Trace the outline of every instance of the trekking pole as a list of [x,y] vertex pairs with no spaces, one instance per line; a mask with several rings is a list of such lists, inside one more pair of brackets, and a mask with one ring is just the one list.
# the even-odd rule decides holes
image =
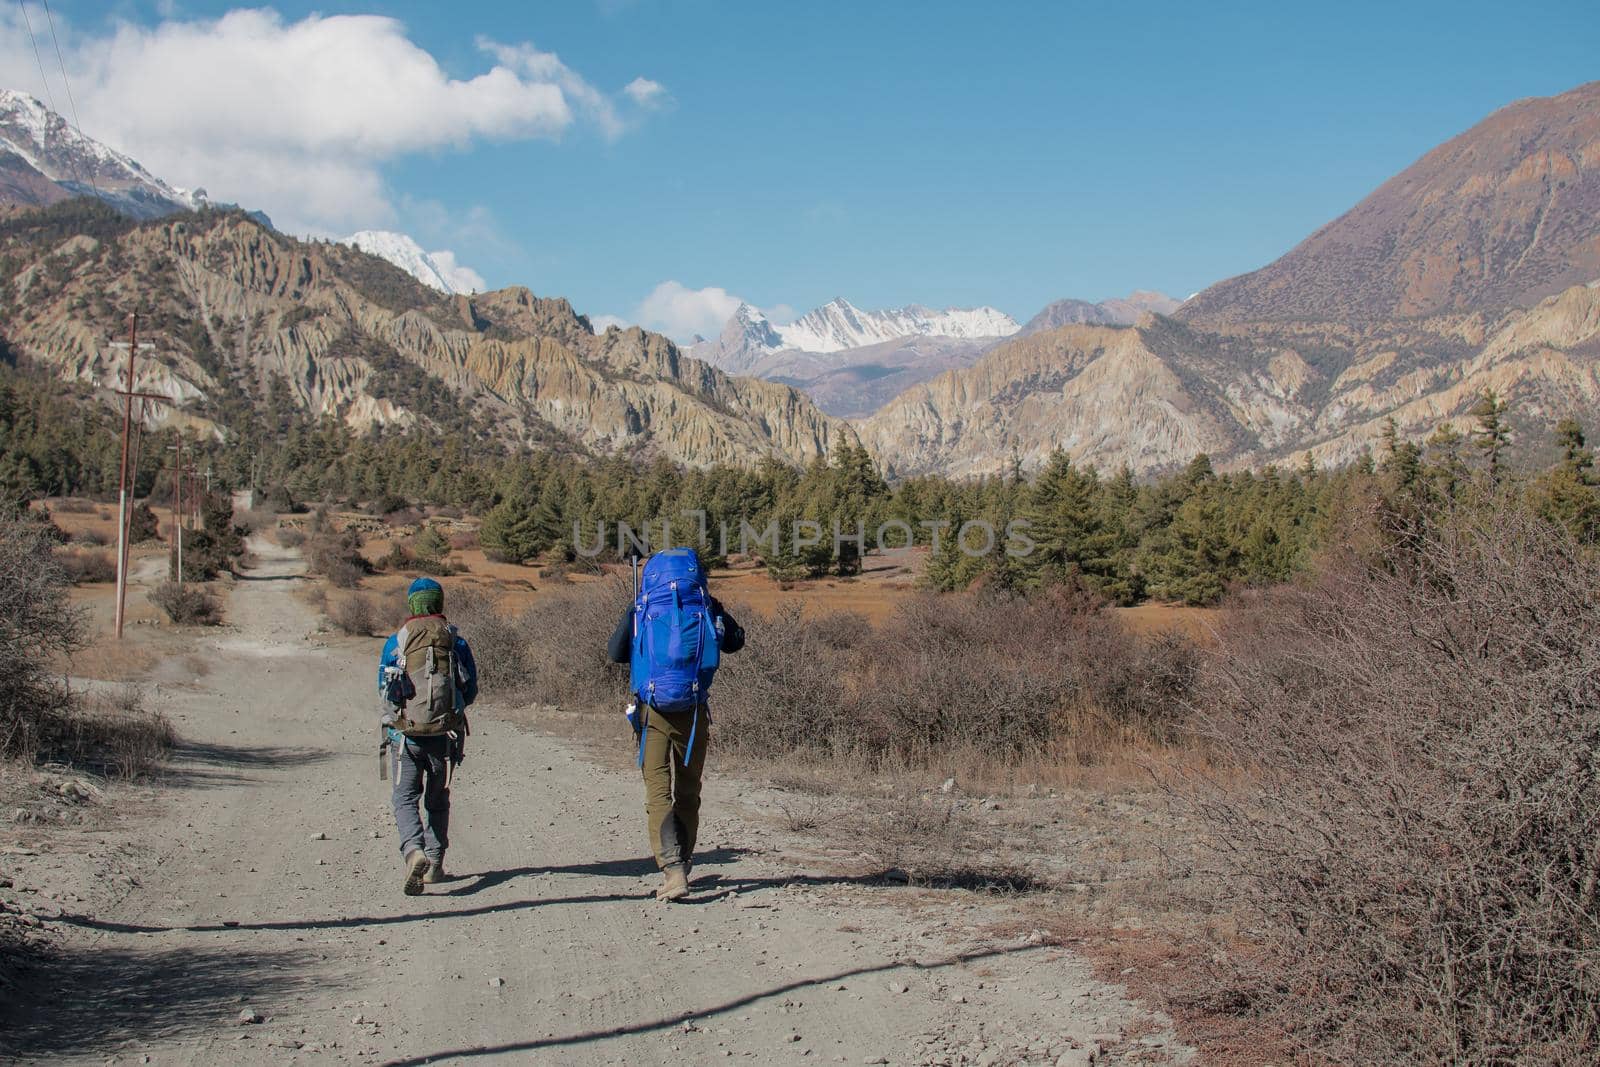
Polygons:
[[380,723],[379,775],[380,781],[388,781],[389,748],[390,744],[387,727]]
[[[636,694],[632,694],[630,701],[625,711],[625,715],[630,725],[634,730],[639,743],[639,761],[642,766],[644,735],[647,712],[640,706],[640,702]],[[635,609],[633,613],[633,622],[634,632],[632,638],[637,639],[638,614],[637,609],[640,585],[640,556],[636,547],[629,553],[633,579],[633,590]]]

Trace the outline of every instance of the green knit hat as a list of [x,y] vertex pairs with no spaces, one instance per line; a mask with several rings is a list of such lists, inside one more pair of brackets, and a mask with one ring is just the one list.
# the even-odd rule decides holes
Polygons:
[[409,610],[413,616],[434,615],[443,614],[443,590],[439,583],[432,578],[417,578],[409,587],[406,594]]

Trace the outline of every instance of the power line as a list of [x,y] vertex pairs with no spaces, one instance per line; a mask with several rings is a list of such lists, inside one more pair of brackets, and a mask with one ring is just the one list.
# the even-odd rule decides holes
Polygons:
[[[69,101],[74,128],[81,138],[83,134],[63,57],[48,0],[42,0],[45,11],[65,90]],[[89,182],[94,190],[97,198],[101,196],[91,163],[88,173]]]
[[50,101],[51,111],[56,111],[53,95],[43,63],[24,0],[17,0],[19,8],[23,16],[26,28],[36,57],[46,97]]

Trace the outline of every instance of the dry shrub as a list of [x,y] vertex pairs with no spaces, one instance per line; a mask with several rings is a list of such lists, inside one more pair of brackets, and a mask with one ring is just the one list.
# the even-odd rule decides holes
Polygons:
[[322,527],[306,539],[303,549],[310,570],[325,576],[332,585],[341,588],[356,588],[371,571],[371,566],[361,553],[361,536],[355,530],[335,531],[325,522]]
[[69,497],[60,500],[51,505],[54,511],[64,514],[98,514],[98,508],[94,502],[85,498],[75,497]]
[[1600,561],[1562,531],[1514,507],[1451,515],[1375,564],[1346,553],[1304,586],[1262,594],[1233,611],[1199,705],[1200,722],[1233,770],[1196,786],[1195,797],[1226,863],[1229,901],[1243,907],[1264,947],[1257,966],[1241,967],[1236,990],[1281,1013],[1307,1047],[1339,1063],[1591,1064],[1600,1060],[1600,604]]
[[286,525],[278,528],[276,532],[276,540],[282,546],[288,548],[297,548],[303,546],[307,540],[307,535],[304,529],[298,526],[290,526]]
[[100,547],[104,547],[110,544],[112,540],[111,536],[95,528],[85,528],[73,535],[72,540],[79,544]]
[[60,720],[70,708],[70,695],[50,665],[82,647],[83,613],[72,606],[68,598],[69,580],[52,554],[55,541],[50,526],[26,515],[0,510],[0,661],[5,664],[4,684],[0,684],[0,756],[33,756],[47,725]]
[[861,721],[850,677],[859,658],[856,653],[871,631],[864,618],[850,613],[808,618],[797,600],[782,601],[770,618],[733,604],[728,607],[746,631],[745,650],[722,658],[712,697],[719,729],[718,744],[741,755],[768,758],[809,750],[815,755],[849,757],[866,743],[866,724]]
[[55,558],[68,580],[74,584],[88,584],[112,582],[116,580],[116,564],[113,552],[97,550],[93,551],[66,548],[56,549]]
[[458,551],[474,550],[480,547],[479,534],[476,529],[453,533],[448,539],[451,549]]
[[991,589],[968,594],[929,594],[907,601],[877,630],[853,614],[806,618],[797,602],[785,602],[771,620],[737,611],[747,630],[747,651],[726,658],[717,682],[717,705],[724,744],[754,754],[778,755],[808,750],[814,755],[917,767],[941,762],[952,752],[984,753],[997,760],[1056,752],[1070,745],[1079,759],[1091,760],[1110,734],[1166,735],[1177,728],[1176,714],[1198,666],[1193,646],[1171,634],[1148,639],[1130,633],[1101,602],[1072,589],[1056,588],[1023,598]]
[[606,659],[606,644],[624,609],[631,604],[631,590],[626,579],[611,579],[546,589],[521,615],[507,616],[493,599],[470,587],[446,590],[446,612],[472,647],[483,691],[504,700],[527,700],[585,710],[606,704],[618,704],[626,699],[626,671]]
[[[1198,664],[1193,646],[1172,634],[1148,638],[1130,634],[1101,602],[1077,592],[1059,589],[1024,598],[998,593],[929,595],[908,602],[879,630],[854,613],[809,617],[798,601],[783,601],[771,618],[730,604],[746,631],[746,649],[723,657],[712,700],[723,750],[760,759],[836,760],[868,767],[942,764],[953,753],[983,753],[995,761],[1057,753],[1070,747],[1076,758],[1091,762],[1113,735],[1164,736],[1178,729],[1177,713]],[[626,578],[546,587],[523,614],[510,618],[486,594],[467,588],[447,592],[447,612],[473,646],[486,693],[586,709],[626,700],[627,671],[605,661],[606,643],[632,596]]]
[[371,600],[366,595],[357,594],[334,601],[328,612],[329,619],[338,630],[348,636],[371,636],[380,623],[379,615]]
[[89,697],[71,714],[56,718],[40,743],[39,757],[42,761],[65,763],[109,777],[132,779],[152,772],[160,766],[177,738],[169,720],[145,705],[142,688],[129,683],[114,690]]
[[150,600],[164,611],[172,622],[179,625],[192,625],[215,626],[222,621],[220,601],[202,586],[194,583],[181,584],[174,582],[166,582],[153,588],[148,595]]
[[478,671],[480,692],[514,703],[530,695],[528,673],[531,656],[527,647],[535,637],[524,629],[517,618],[503,610],[498,599],[476,587],[447,590],[445,608],[448,617],[470,644]]

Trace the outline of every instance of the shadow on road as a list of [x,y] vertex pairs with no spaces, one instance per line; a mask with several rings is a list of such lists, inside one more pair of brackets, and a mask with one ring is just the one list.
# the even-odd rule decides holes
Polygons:
[[629,1025],[519,1042],[441,1050],[408,1058],[386,1061],[386,1067],[403,1067],[484,1057],[502,1056],[578,1046],[619,1038],[669,1030],[693,1020],[701,1020],[744,1008],[759,1001],[856,977],[897,971],[926,972],[1002,956],[1018,954],[1050,947],[1043,945],[1023,945],[963,953],[937,962],[893,961],[843,970],[819,977],[801,979],[714,1004]]
[[312,956],[297,952],[253,953],[236,948],[151,950],[132,951],[98,945],[48,952],[23,964],[19,984],[36,992],[0,1012],[0,1062],[34,1062],[51,1056],[92,1053],[102,1055],[121,1044],[136,1048],[150,1042],[182,1036],[233,1021],[243,1004],[281,1002],[312,987]]
[[335,755],[327,750],[301,747],[261,746],[246,747],[188,741],[179,741],[171,751],[168,765],[162,773],[162,783],[187,788],[210,788],[233,785],[254,780],[254,772],[284,766],[306,766],[331,759]]
[[[463,876],[472,879],[469,883],[449,891],[445,896],[470,896],[519,878],[559,874],[601,877],[646,877],[657,872],[655,861],[648,857],[632,857],[624,859],[604,860],[590,863],[559,866],[530,866]],[[696,855],[695,868],[725,865],[735,862],[750,850],[735,848],[718,848]]]
[[[520,900],[468,908],[444,909],[375,916],[347,916],[319,919],[292,919],[257,922],[217,923],[186,925],[160,925],[117,922],[63,912],[58,921],[64,924],[113,933],[156,934],[175,932],[202,933],[224,933],[258,931],[310,931],[389,926],[422,921],[469,917],[529,910],[533,908],[631,902],[653,897],[653,892],[642,888],[639,892],[583,895]],[[448,894],[440,894],[433,899],[448,900]]]
[[[111,933],[158,934],[181,931],[191,933],[221,933],[259,931],[308,931],[390,926],[420,921],[469,917],[529,910],[533,908],[635,902],[654,898],[653,888],[643,885],[635,891],[526,899],[471,907],[424,910],[382,915],[177,925],[125,923],[69,913],[61,914],[60,923]],[[693,878],[691,897],[679,903],[688,905],[713,903],[729,893],[797,885],[814,886],[847,885],[882,886],[905,885],[890,873],[862,875],[799,875],[787,877],[725,877],[714,873]],[[552,873],[604,876],[635,876],[655,870],[653,860],[627,859],[559,867],[526,867],[485,874],[467,886],[425,898],[442,902],[479,893],[488,887],[520,878]],[[732,863],[745,849],[718,849],[705,854],[696,864]]]

